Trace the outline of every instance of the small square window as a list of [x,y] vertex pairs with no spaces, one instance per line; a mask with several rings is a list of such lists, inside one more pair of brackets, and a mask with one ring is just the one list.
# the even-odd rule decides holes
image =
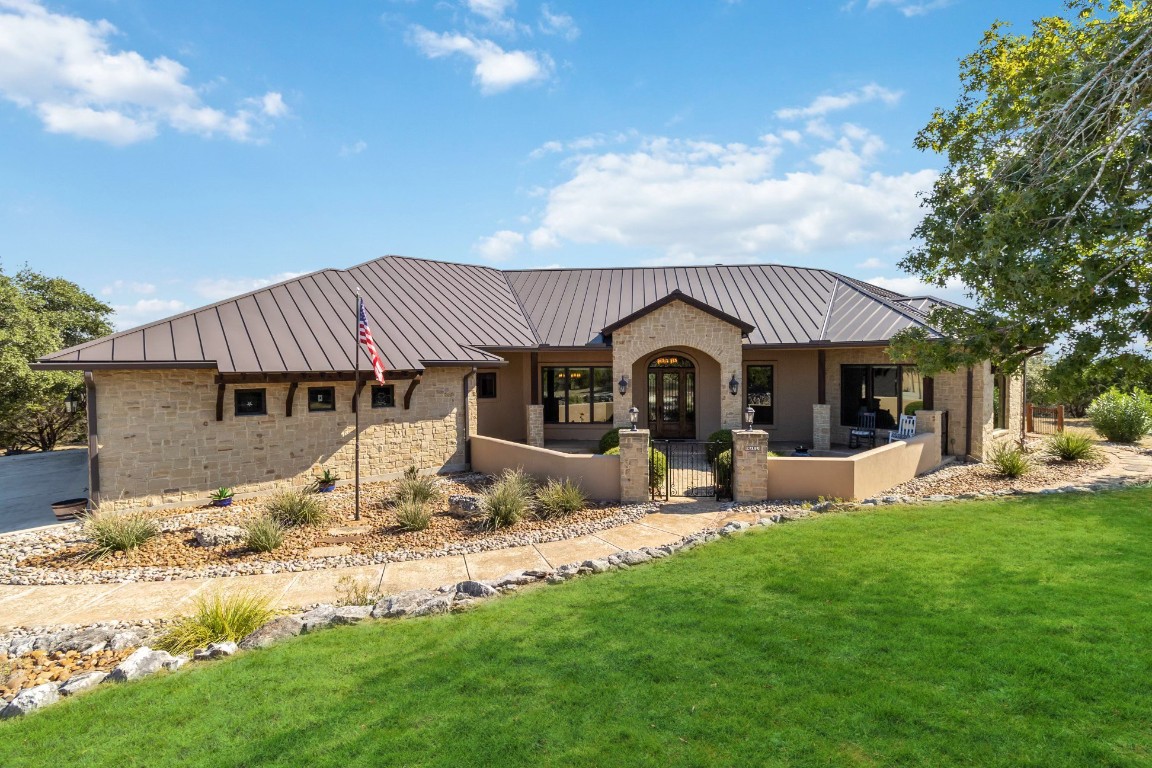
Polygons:
[[372,386],[371,393],[371,408],[388,408],[395,407],[395,394],[394,385]]
[[481,399],[492,399],[497,397],[497,376],[496,372],[481,372],[477,374],[477,397]]
[[325,411],[332,411],[336,410],[334,393],[335,391],[334,387],[310,387],[308,390],[308,409],[310,412]]
[[266,389],[244,389],[235,391],[235,416],[266,415]]

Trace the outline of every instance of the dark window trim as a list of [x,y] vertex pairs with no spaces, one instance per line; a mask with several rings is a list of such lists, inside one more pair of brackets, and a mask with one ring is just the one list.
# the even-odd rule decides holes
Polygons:
[[[498,395],[498,383],[497,372],[493,371],[481,371],[477,373],[477,399],[495,399]],[[482,381],[491,381],[491,394],[483,394],[483,388]]]
[[[1006,431],[1008,414],[1008,378],[1003,374],[999,373],[996,366],[992,366],[993,386],[993,430],[998,431]],[[998,402],[996,396],[997,391],[999,393]]]
[[[307,396],[307,408],[308,412],[319,413],[333,412],[336,410],[335,399],[335,387],[308,387]],[[328,392],[331,397],[331,407],[313,407],[313,392]]]
[[[543,381],[546,371],[551,370],[566,371],[579,368],[588,369],[590,374],[590,396],[594,399],[596,392],[595,386],[596,376],[595,370],[608,370],[609,385],[606,391],[612,398],[613,404],[616,397],[615,384],[613,380],[612,369],[611,365],[602,365],[575,363],[569,364],[546,364],[540,366],[537,377],[541,384],[541,404],[547,399],[547,390]],[[545,419],[545,424],[556,425],[594,425],[611,424],[613,420],[613,415],[611,411],[605,421],[569,421],[567,412],[568,396],[567,382],[569,377],[565,376],[564,405],[562,417],[555,420]],[[590,410],[590,416],[594,409],[594,401]]]
[[[392,408],[396,407],[395,392],[395,386],[391,384],[385,385],[373,385],[370,394],[370,398],[371,408],[375,409],[380,408]],[[376,394],[383,390],[388,390],[392,393],[390,405],[376,405]]]
[[[846,363],[840,365],[840,427],[856,427],[856,420],[850,423],[844,422],[844,404],[843,400],[844,386],[844,373],[846,368],[865,368],[869,369],[865,379],[866,391],[866,399],[872,400],[874,396],[872,368],[897,368],[897,412],[895,416],[898,424],[899,416],[903,413],[905,405],[903,393],[903,377],[906,369],[916,369],[917,365],[911,364],[883,363]],[[921,377],[921,384],[922,390],[926,387],[924,382],[927,377]],[[926,393],[922,391],[922,403]],[[887,426],[882,429],[889,429]]]
[[[234,390],[234,413],[235,417],[263,416],[268,414],[267,405],[267,392],[266,388],[248,388]],[[241,412],[239,408],[239,401],[242,395],[249,393],[259,393],[262,403],[261,411]]]
[[[749,406],[748,397],[749,393],[748,384],[750,382],[749,369],[754,368],[768,368],[772,369],[771,380],[771,388],[769,393],[771,401],[771,421],[762,421],[754,420],[752,425],[774,426],[774,420],[776,399],[775,394],[775,362],[750,362],[745,364],[744,377],[744,399],[743,408],[745,409]],[[742,413],[741,419],[745,418]]]

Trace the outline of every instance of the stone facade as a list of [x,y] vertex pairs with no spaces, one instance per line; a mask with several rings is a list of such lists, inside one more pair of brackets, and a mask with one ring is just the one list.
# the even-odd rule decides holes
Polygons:
[[649,477],[649,458],[650,432],[644,428],[635,430],[620,430],[620,473],[621,501],[625,503],[637,503],[646,501],[650,498]]
[[[353,476],[355,414],[351,410],[353,382],[299,384],[295,394],[292,417],[284,416],[289,384],[227,385],[222,421],[215,420],[217,390],[214,371],[187,369],[156,371],[97,371],[94,376],[97,389],[97,426],[99,435],[100,509],[115,509],[201,501],[214,489],[224,485],[243,493],[306,486],[321,469],[332,469],[347,481]],[[394,477],[411,465],[426,471],[455,471],[465,469],[465,429],[459,414],[463,405],[465,368],[430,368],[412,394],[410,411],[403,408],[403,396],[409,381],[395,380],[396,407],[372,409],[369,383],[361,394],[361,479],[366,480]],[[234,389],[265,389],[267,416],[235,416]],[[336,411],[308,412],[308,386],[334,386]],[[475,378],[468,378],[469,434],[476,433]]]
[[768,497],[768,477],[767,454],[769,450],[769,434],[762,430],[735,430],[733,434],[733,498],[736,503],[751,503],[763,501]]
[[812,407],[813,431],[812,447],[816,450],[823,451],[831,450],[831,406],[827,404],[814,404]]
[[544,441],[543,405],[536,405],[530,404],[526,406],[527,412],[527,444],[536,447],[544,447]]
[[[614,398],[614,421],[617,426],[629,425],[628,411],[633,404],[633,395],[637,390],[633,366],[645,358],[666,349],[703,352],[719,365],[720,425],[724,428],[736,429],[741,426],[742,392],[732,396],[726,385],[732,375],[740,376],[742,369],[742,336],[739,328],[712,315],[680,301],[673,301],[638,318],[631,323],[614,331],[612,337],[613,380],[618,381],[622,375],[633,381],[628,394]],[[703,402],[710,394],[697,389],[697,398]],[[643,412],[645,403],[636,403]]]

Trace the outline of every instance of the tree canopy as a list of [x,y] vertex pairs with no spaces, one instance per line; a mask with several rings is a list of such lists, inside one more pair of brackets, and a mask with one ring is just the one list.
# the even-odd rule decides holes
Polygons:
[[1063,339],[1078,356],[1114,352],[1152,334],[1152,258],[1149,254],[1152,90],[1152,14],[1146,1],[1104,3],[1099,0],[1074,0],[1068,4],[1069,17],[1048,17],[1035,21],[1030,35],[1012,35],[1001,22],[987,30],[977,50],[960,62],[961,95],[954,108],[937,111],[915,140],[918,148],[943,154],[948,163],[923,202],[927,212],[915,231],[916,243],[900,266],[936,287],[959,279],[975,303],[974,311],[942,306],[931,317],[949,338],[943,343],[930,344],[922,331],[908,331],[895,339],[893,354],[917,359],[928,373],[990,359],[1009,372],[1042,348]]
[[51,278],[26,268],[9,276],[0,271],[0,447],[11,449],[33,446],[48,451],[78,425],[80,414],[67,412],[64,404],[69,395],[78,394],[82,384],[80,373],[60,371],[33,371],[28,364],[43,355],[108,334],[112,329],[108,319],[113,309],[75,284],[60,278]]

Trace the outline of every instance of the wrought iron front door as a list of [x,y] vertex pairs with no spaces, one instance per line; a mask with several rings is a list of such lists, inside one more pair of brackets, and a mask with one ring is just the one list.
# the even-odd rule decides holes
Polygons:
[[655,439],[694,439],[696,435],[695,410],[695,370],[690,361],[673,356],[667,356],[653,362],[648,371],[649,425]]

